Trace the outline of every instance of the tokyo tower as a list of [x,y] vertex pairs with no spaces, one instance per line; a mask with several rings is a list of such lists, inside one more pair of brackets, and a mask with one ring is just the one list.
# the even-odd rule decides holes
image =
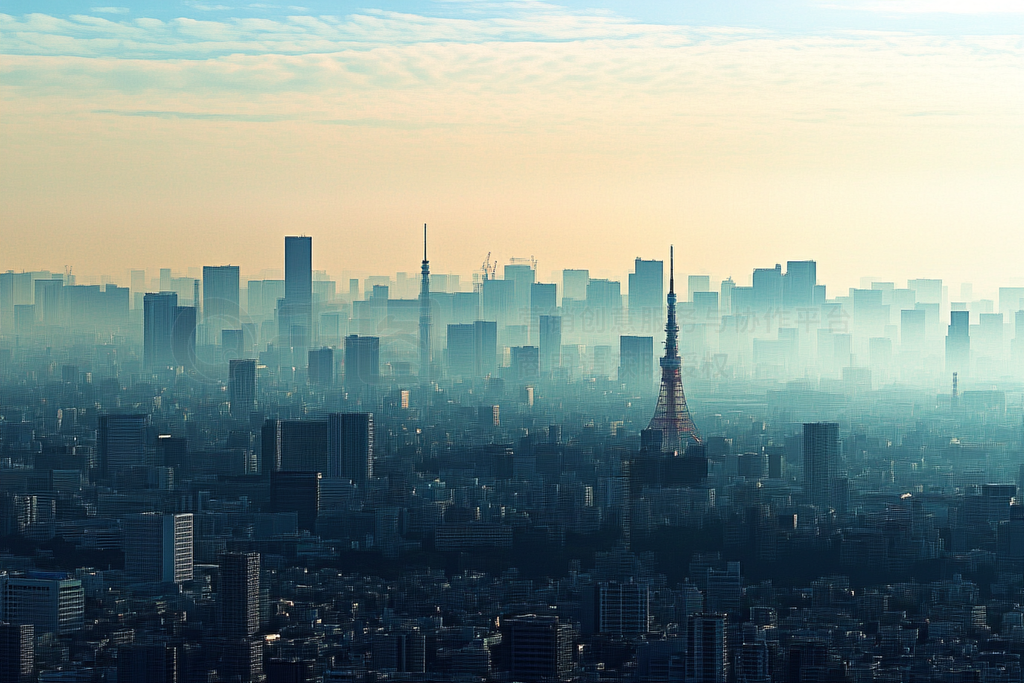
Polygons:
[[676,298],[674,290],[674,248],[670,247],[670,287],[667,299],[667,312],[665,354],[660,360],[662,371],[662,379],[657,407],[648,429],[662,431],[662,451],[667,452],[676,452],[690,443],[701,444],[701,439],[688,410],[681,379],[681,359],[678,352],[678,327],[675,310]]

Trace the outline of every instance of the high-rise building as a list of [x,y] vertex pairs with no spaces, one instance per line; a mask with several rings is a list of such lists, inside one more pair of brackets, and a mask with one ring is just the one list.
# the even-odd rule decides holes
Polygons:
[[260,618],[259,609],[260,579],[260,554],[255,552],[228,552],[220,557],[220,578],[218,593],[222,635],[233,638],[253,636],[258,630]]
[[512,347],[510,352],[511,358],[511,372],[513,381],[518,382],[532,382],[538,380],[540,375],[539,360],[539,351],[538,347],[530,346]]
[[950,322],[945,342],[945,362],[947,374],[955,372],[962,377],[970,374],[971,347],[970,332],[970,311],[950,311]]
[[484,320],[493,321],[502,327],[516,322],[515,289],[515,282],[511,280],[486,279],[482,284],[481,297],[481,315]]
[[694,295],[697,293],[710,291],[710,276],[706,275],[689,275],[688,280],[687,299],[690,303],[694,301]]
[[349,479],[361,487],[373,476],[373,460],[374,426],[372,413],[336,413],[329,416],[329,449],[330,457],[327,472],[331,476]]
[[626,583],[611,582],[598,584],[595,588],[595,605],[597,612],[595,621],[596,631],[603,634],[619,636],[634,636],[646,633],[649,629],[649,587],[643,583]]
[[202,309],[206,343],[217,343],[221,338],[221,331],[225,329],[235,329],[240,327],[239,288],[239,266],[203,266]]
[[180,584],[193,579],[193,517],[192,513],[168,514],[149,512],[126,516],[122,521],[125,553],[125,572],[132,581],[150,583],[171,583]]
[[653,337],[645,336],[620,336],[620,344],[618,378],[619,383],[625,385],[628,391],[638,394],[647,394],[652,390],[654,377],[653,364]]
[[323,347],[319,349],[310,349],[308,353],[307,375],[309,383],[317,386],[328,387],[333,385],[334,381],[334,357],[333,350],[328,347]]
[[476,366],[475,326],[471,324],[449,324],[447,328],[446,355],[449,378],[470,378],[476,375]]
[[134,643],[117,647],[117,683],[179,683],[186,680],[180,647],[165,643]]
[[530,342],[534,344],[539,343],[539,333],[540,317],[554,315],[557,311],[557,286],[552,283],[541,283],[533,282],[530,287]]
[[508,661],[512,680],[529,681],[563,681],[568,679],[572,670],[573,630],[568,624],[560,623],[558,617],[552,616],[525,615],[501,620],[503,643],[507,642]]
[[321,473],[328,476],[347,478],[362,486],[373,474],[373,415],[369,413],[332,413],[324,420],[285,420],[267,419],[262,431],[263,474],[268,477],[277,472],[294,472]]
[[726,644],[726,616],[718,614],[702,613],[688,617],[685,675],[685,683],[725,683],[728,675],[728,660]]
[[814,305],[813,295],[814,289],[817,284],[816,277],[816,261],[787,261],[786,272],[783,279],[783,299],[785,308],[790,309],[807,308]]
[[281,471],[271,473],[271,510],[276,513],[296,513],[298,528],[314,532],[320,508],[320,484],[323,475],[319,472],[299,472]]
[[380,381],[380,339],[376,337],[350,335],[345,339],[344,380],[345,391],[354,392],[359,392],[369,387],[377,386]]
[[35,631],[33,624],[24,624],[16,625],[8,623],[4,623],[0,619],[0,683],[29,683],[34,680],[34,651]]
[[638,257],[635,260],[634,273],[628,275],[628,315],[630,327],[635,333],[653,333],[664,325],[664,293],[663,262],[659,260],[644,260]]
[[148,369],[156,369],[172,367],[181,367],[190,368],[194,366],[196,333],[196,308],[177,305],[178,295],[174,292],[162,292],[160,293],[147,293],[144,298],[144,366]]
[[587,297],[587,289],[589,282],[589,270],[583,269],[565,269],[563,272],[563,285],[562,292],[563,306],[565,300],[568,299],[575,301],[585,301]]
[[330,426],[328,420],[283,420],[281,424],[281,434],[279,444],[279,453],[275,459],[278,463],[277,470],[288,472],[328,472],[330,468]]
[[97,441],[97,451],[100,469],[106,477],[129,467],[154,464],[151,460],[155,434],[151,426],[150,416],[146,414],[129,414],[127,415],[102,415],[98,418]]
[[398,633],[383,633],[375,635],[371,643],[374,670],[389,670],[401,673],[424,673],[426,666],[426,640],[424,634],[417,629]]
[[538,320],[539,332],[540,366],[540,371],[546,375],[551,373],[561,366],[561,350],[562,338],[561,329],[562,317],[554,315],[541,315]]
[[803,424],[803,484],[805,496],[812,504],[825,509],[836,506],[836,492],[839,476],[839,449],[838,424],[833,421]]
[[311,236],[285,236],[285,285],[284,298],[288,301],[299,303],[303,302],[310,303],[312,296]]
[[285,241],[285,270],[284,297],[278,305],[279,334],[282,340],[282,346],[290,349],[293,359],[305,360],[306,351],[312,340],[312,286],[311,237],[301,236],[286,236]]
[[758,268],[753,270],[752,287],[752,308],[757,312],[779,311],[783,306],[783,276],[780,263],[773,268]]
[[171,367],[183,367],[190,368],[194,365],[196,324],[195,308],[178,306],[178,296],[175,292],[145,293],[144,300],[144,366],[148,369],[157,369]]
[[62,573],[35,572],[23,577],[10,576],[0,572],[0,621],[15,625],[32,624],[36,635],[47,633],[62,636],[70,634],[82,629],[84,621],[84,593],[80,579],[73,579]]
[[64,324],[66,317],[64,282],[56,273],[52,279],[39,279],[34,282],[36,323],[44,326],[56,326]]
[[512,263],[503,267],[503,280],[513,282],[514,314],[517,321],[525,323],[530,307],[531,288],[535,281],[535,270],[533,265],[528,263]]
[[256,361],[252,359],[234,359],[229,361],[229,380],[230,406],[232,414],[237,418],[246,418],[256,408],[257,396],[256,373]]

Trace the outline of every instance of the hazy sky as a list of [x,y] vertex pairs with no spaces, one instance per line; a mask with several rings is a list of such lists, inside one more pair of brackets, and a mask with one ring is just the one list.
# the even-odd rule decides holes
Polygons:
[[345,268],[382,273],[418,269],[420,225],[431,224],[433,269],[470,274],[491,250],[501,264],[513,256],[536,256],[541,277],[561,267],[587,267],[624,280],[634,257],[667,257],[668,243],[676,244],[681,273],[707,273],[748,283],[752,267],[813,257],[832,294],[870,274],[903,283],[908,276],[973,281],[976,293],[1024,276],[1024,7],[1018,0],[657,1],[487,2],[312,2],[297,6],[241,2],[137,2],[114,7],[70,0],[0,2],[0,270],[74,267],[76,272],[123,274],[128,268],[238,263],[245,274],[283,266],[283,234],[314,236],[314,267],[339,275]]

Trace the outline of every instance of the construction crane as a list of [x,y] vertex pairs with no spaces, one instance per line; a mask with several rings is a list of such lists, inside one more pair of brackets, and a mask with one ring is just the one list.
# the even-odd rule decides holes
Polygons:
[[521,257],[514,257],[510,258],[510,264],[515,265],[530,265],[535,272],[537,268],[537,261],[535,257],[531,255],[529,258]]
[[482,266],[483,275],[482,278],[483,281],[492,280],[496,278],[496,274],[497,262],[491,263],[491,256],[492,252],[488,252],[487,256]]

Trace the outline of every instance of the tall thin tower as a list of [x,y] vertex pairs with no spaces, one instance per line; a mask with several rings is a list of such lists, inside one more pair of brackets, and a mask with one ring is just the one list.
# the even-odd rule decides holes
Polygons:
[[430,270],[427,255],[427,225],[424,223],[424,252],[421,267],[420,307],[419,326],[420,361],[419,374],[422,383],[430,383],[430,329],[431,325],[430,302]]
[[667,297],[667,312],[665,353],[659,362],[663,371],[657,409],[647,429],[662,431],[662,450],[668,452],[676,452],[690,442],[700,444],[701,440],[688,409],[681,380],[681,359],[678,352],[678,327],[675,310],[676,298],[674,290],[674,247],[670,247],[670,288]]

